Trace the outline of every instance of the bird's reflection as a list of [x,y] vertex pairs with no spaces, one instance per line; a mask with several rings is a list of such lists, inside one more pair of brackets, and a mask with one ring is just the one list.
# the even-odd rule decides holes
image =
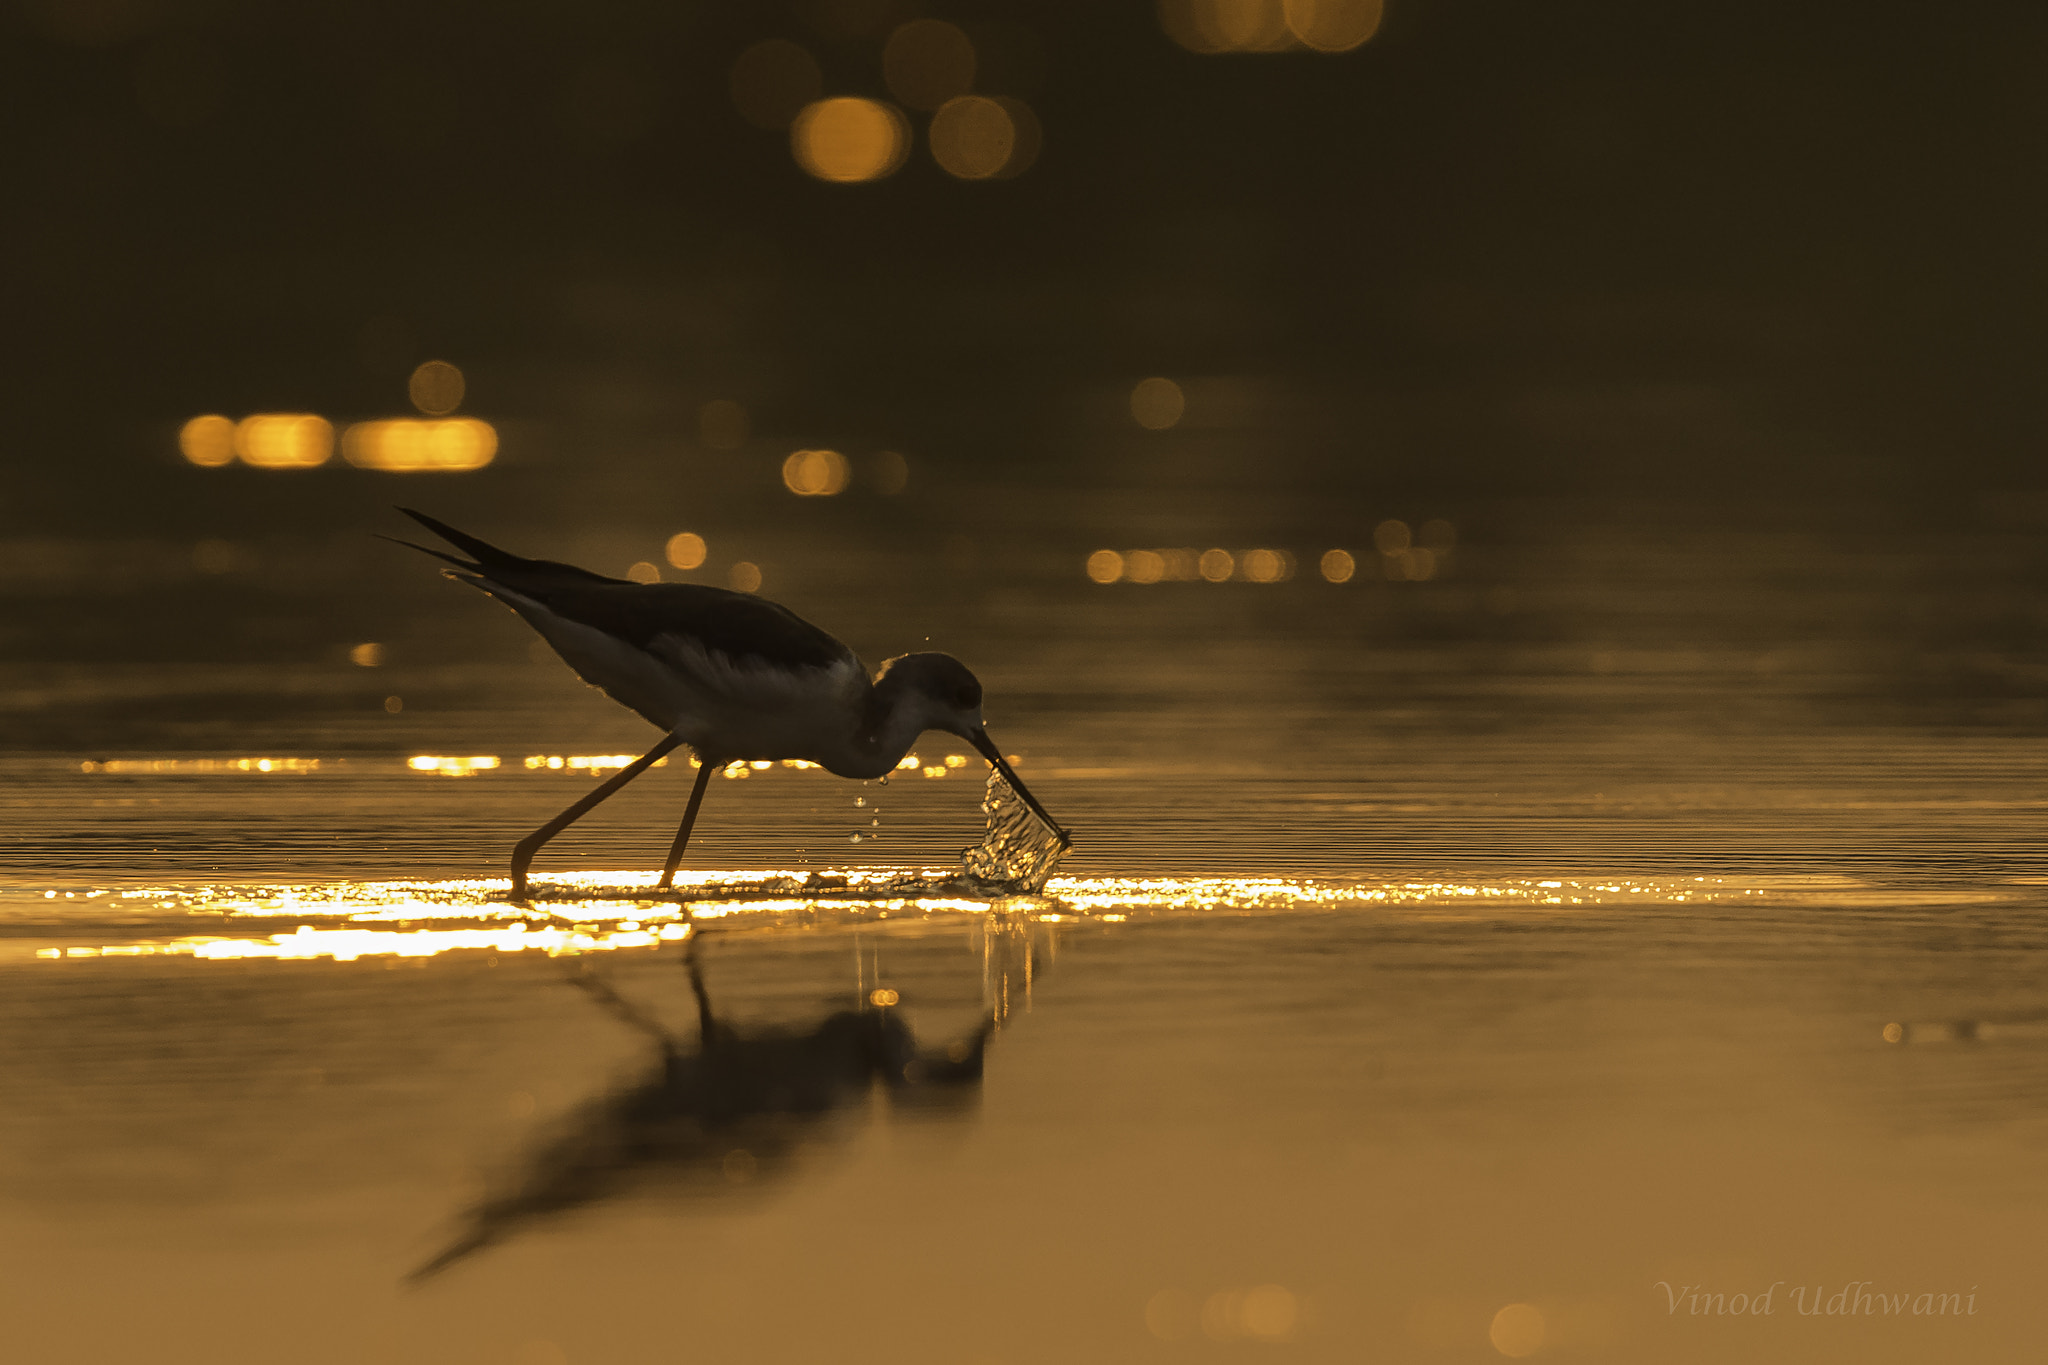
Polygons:
[[923,1051],[896,1007],[896,992],[877,988],[856,1008],[831,1013],[806,1031],[740,1031],[718,1019],[703,978],[703,932],[692,933],[683,956],[698,1009],[699,1033],[692,1047],[588,969],[570,979],[604,1009],[653,1040],[659,1053],[651,1069],[622,1088],[586,1104],[554,1137],[534,1147],[511,1186],[473,1206],[451,1243],[406,1277],[416,1285],[543,1219],[627,1193],[654,1177],[706,1190],[769,1184],[795,1172],[799,1149],[823,1136],[833,1115],[861,1103],[879,1086],[895,1105],[953,1111],[977,1098],[988,1042],[1027,990],[1032,969],[1031,926],[990,924],[985,937],[985,994],[991,1005],[977,1028],[937,1049]]

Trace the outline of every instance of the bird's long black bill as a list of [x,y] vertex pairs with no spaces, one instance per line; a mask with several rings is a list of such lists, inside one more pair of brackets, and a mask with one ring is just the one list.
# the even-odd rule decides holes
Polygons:
[[978,730],[968,737],[978,751],[993,765],[1007,783],[1043,823],[1056,835],[1063,850],[1070,848],[1072,844],[1071,835],[1055,821],[1021,781],[985,731]]

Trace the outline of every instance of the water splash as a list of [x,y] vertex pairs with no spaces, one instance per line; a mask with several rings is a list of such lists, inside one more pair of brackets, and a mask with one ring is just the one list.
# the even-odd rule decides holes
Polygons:
[[982,806],[988,824],[979,845],[962,850],[961,871],[969,881],[992,892],[1013,895],[1036,895],[1043,891],[1064,851],[1057,836],[1037,817],[996,770],[991,768]]

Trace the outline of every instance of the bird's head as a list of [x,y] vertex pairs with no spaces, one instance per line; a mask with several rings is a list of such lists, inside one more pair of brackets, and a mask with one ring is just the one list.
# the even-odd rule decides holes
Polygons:
[[998,771],[1013,790],[1067,848],[1072,838],[1056,823],[1024,785],[985,730],[982,715],[983,688],[978,679],[962,662],[944,653],[922,652],[903,655],[884,663],[875,678],[875,696],[884,713],[905,716],[915,725],[903,727],[912,735],[928,730],[944,731],[967,739]]
[[884,662],[875,679],[875,692],[889,710],[906,710],[920,722],[917,731],[940,730],[970,739],[982,730],[982,685],[972,672],[957,659],[945,653],[923,652],[904,655]]

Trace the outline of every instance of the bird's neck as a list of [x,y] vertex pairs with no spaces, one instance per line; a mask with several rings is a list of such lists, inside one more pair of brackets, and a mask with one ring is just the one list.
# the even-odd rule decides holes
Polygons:
[[857,727],[840,749],[824,758],[823,766],[838,776],[868,780],[884,776],[894,769],[923,731],[929,727],[923,698],[913,692],[888,688],[886,684],[871,691]]

